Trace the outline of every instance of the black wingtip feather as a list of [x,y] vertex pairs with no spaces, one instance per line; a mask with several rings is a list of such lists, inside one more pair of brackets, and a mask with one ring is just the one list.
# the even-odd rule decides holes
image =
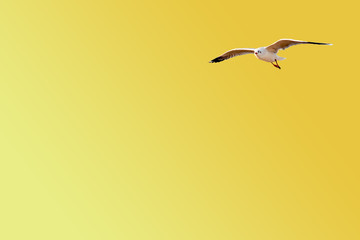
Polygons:
[[218,57],[214,59],[209,62],[210,63],[215,63],[220,62],[224,60],[225,60],[225,59],[221,57]]
[[313,42],[306,42],[309,44],[324,45],[331,45],[333,44],[327,43]]

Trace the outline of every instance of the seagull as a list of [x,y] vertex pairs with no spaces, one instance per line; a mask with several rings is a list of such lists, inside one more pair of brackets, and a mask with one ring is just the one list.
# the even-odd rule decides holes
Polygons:
[[278,56],[277,53],[280,50],[284,50],[292,46],[301,44],[305,44],[328,45],[333,45],[329,43],[312,42],[289,39],[281,39],[266,47],[261,47],[256,49],[250,48],[241,48],[233,49],[210,61],[210,63],[215,63],[223,61],[236,56],[244,55],[253,53],[258,59],[268,62],[271,62],[274,67],[280,69],[282,68],[278,65],[278,61],[284,60],[285,58]]

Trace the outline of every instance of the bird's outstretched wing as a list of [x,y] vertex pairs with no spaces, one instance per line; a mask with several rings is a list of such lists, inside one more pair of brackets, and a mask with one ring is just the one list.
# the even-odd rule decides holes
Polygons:
[[312,42],[296,40],[288,39],[281,39],[271,45],[267,46],[266,49],[271,52],[276,53],[281,49],[284,50],[292,46],[300,44],[308,44],[325,45],[331,45],[333,44],[326,43]]
[[254,50],[256,49],[244,48],[239,48],[237,49],[233,49],[229,51],[226,52],[220,56],[210,61],[210,63],[215,63],[223,61],[233,57],[242,55],[254,53]]

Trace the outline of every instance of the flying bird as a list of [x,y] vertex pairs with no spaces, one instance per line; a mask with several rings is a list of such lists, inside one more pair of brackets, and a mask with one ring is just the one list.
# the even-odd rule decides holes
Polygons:
[[305,44],[328,45],[333,45],[329,43],[312,42],[289,39],[281,39],[276,42],[266,47],[261,47],[256,49],[250,48],[241,48],[233,49],[210,61],[210,63],[215,63],[223,61],[236,56],[239,56],[253,53],[258,59],[268,62],[271,62],[274,67],[280,69],[282,68],[278,65],[278,61],[284,60],[285,58],[278,56],[277,53],[280,50],[284,50],[292,46],[301,44]]

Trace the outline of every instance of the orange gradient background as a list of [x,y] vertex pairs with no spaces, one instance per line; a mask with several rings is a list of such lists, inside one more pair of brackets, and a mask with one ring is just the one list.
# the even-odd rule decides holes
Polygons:
[[[1,109],[0,166],[0,239],[9,240],[86,240],[148,240],[239,240],[319,240],[360,240],[359,219],[359,169],[359,89],[357,45],[360,41],[358,31],[358,2],[345,0],[340,3],[308,0],[300,2],[185,1],[175,2],[158,0],[150,1],[6,1],[0,3],[0,105]],[[281,70],[247,55],[216,64],[208,64],[209,60],[232,48],[265,46],[281,38],[291,38],[310,41],[331,42],[333,46],[297,46],[278,53],[287,60],[280,62]]]

